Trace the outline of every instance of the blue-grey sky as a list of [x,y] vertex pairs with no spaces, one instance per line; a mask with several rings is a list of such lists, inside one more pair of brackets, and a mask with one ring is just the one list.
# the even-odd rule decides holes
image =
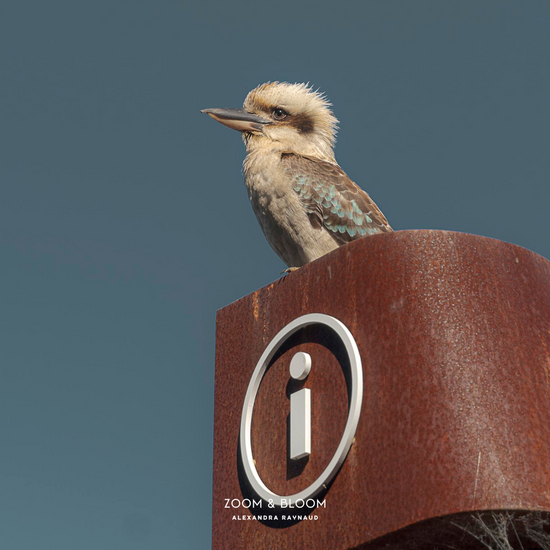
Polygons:
[[548,203],[550,199],[550,3],[544,1],[466,0],[368,0],[352,2],[281,0],[275,4],[244,1],[22,0],[0,6],[0,240],[1,244],[0,301],[0,546],[14,550],[120,550],[210,548],[210,530],[215,310],[271,282],[285,267],[265,242],[248,202],[240,171],[245,152],[239,135],[198,112],[205,107],[239,107],[249,89],[268,80],[307,81],[326,92],[341,123],[336,158],[353,179],[370,193],[396,229],[436,228],[476,233],[516,243],[550,258]]

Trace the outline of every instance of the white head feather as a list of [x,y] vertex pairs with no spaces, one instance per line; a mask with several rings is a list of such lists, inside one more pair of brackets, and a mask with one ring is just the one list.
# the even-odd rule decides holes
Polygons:
[[[323,94],[302,83],[268,82],[257,87],[248,94],[243,107],[248,111],[273,122],[264,126],[260,133],[243,134],[249,153],[259,149],[275,149],[314,157],[334,162],[334,146],[338,121],[330,109],[331,105]],[[282,109],[286,115],[281,119],[276,119],[276,109]]]

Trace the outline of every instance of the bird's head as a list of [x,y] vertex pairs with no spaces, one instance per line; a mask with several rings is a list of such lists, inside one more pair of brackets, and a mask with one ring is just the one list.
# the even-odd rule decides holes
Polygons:
[[292,84],[284,82],[268,82],[257,87],[246,96],[243,109],[207,109],[203,111],[222,124],[241,132],[248,150],[263,149],[272,149],[291,152],[333,161],[335,156],[333,151],[338,121],[332,113],[329,102],[322,94],[305,84]]

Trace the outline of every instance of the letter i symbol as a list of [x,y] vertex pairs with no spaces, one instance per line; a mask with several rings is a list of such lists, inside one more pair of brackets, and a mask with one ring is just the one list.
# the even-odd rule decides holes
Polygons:
[[[310,389],[304,388],[290,395],[290,457],[293,461],[311,455],[311,393]],[[305,380],[309,374],[311,367],[311,358],[309,354],[302,352],[298,352],[293,357],[290,363],[290,376],[296,380]]]

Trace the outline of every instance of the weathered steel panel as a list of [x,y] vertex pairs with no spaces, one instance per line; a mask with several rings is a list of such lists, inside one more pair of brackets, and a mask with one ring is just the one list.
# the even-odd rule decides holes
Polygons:
[[[217,312],[213,516],[213,549],[354,548],[422,521],[473,510],[504,509],[550,510],[550,262],[532,252],[512,244],[473,235],[440,231],[405,231],[365,238],[349,244]],[[322,313],[336,317],[348,327],[357,342],[363,363],[364,393],[362,412],[354,443],[339,474],[322,497],[327,505],[311,512],[318,520],[282,521],[278,509],[256,508],[255,513],[278,515],[278,520],[255,521],[247,507],[226,508],[226,499],[254,498],[241,467],[238,449],[241,412],[250,377],[266,345],[289,322],[306,313]],[[329,332],[315,327],[300,331],[273,362],[261,384],[256,401],[252,425],[252,444],[257,469],[266,486],[280,494],[293,494],[311,484],[329,463],[344,431],[348,404],[347,380],[341,367],[342,349]],[[311,456],[293,461],[288,458],[289,395],[303,386],[311,390]],[[311,372],[304,382],[293,380],[289,374],[290,359],[299,350],[312,356]]]

